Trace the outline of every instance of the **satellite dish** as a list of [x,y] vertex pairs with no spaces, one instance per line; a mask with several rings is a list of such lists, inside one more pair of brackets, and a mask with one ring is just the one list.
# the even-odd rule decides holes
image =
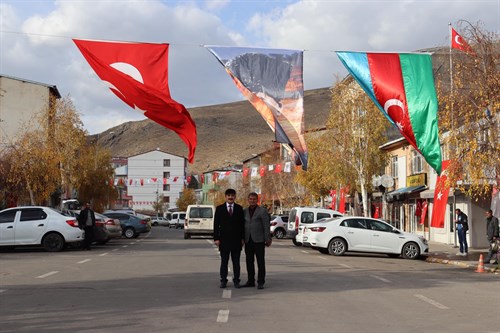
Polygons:
[[377,175],[373,175],[372,178],[372,184],[374,188],[378,188],[381,184],[381,176]]
[[381,185],[385,187],[386,188],[392,187],[394,185],[394,181],[393,177],[392,177],[388,175],[384,175],[382,176],[381,177]]

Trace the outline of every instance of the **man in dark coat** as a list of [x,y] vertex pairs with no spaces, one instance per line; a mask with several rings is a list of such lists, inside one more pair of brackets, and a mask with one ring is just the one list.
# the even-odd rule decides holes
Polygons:
[[263,289],[264,287],[266,271],[265,266],[265,247],[271,245],[272,241],[270,231],[270,216],[267,210],[263,207],[257,205],[258,199],[258,194],[253,192],[248,195],[248,201],[249,207],[244,209],[245,229],[245,246],[246,264],[248,275],[248,280],[244,287],[251,287],[255,286],[255,273],[254,258],[256,258],[258,267],[257,284],[258,289]]
[[90,246],[93,240],[94,236],[94,228],[96,221],[94,212],[91,208],[91,204],[87,202],[85,205],[84,209],[80,211],[78,218],[78,222],[79,228],[85,230],[85,236],[82,247],[83,250],[90,250],[91,248]]
[[497,264],[498,260],[496,253],[493,251],[496,240],[499,238],[499,223],[497,217],[493,216],[493,211],[490,209],[485,212],[486,218],[486,231],[487,237],[489,244],[489,251],[486,258],[483,262],[489,264],[493,258]]
[[226,202],[216,207],[214,219],[214,242],[219,248],[221,258],[220,273],[220,288],[225,288],[227,285],[228,268],[229,258],[231,257],[233,268],[233,283],[235,288],[240,288],[240,258],[241,252],[244,242],[244,219],[242,206],[235,203],[236,193],[235,189],[227,189],[225,192],[225,198]]

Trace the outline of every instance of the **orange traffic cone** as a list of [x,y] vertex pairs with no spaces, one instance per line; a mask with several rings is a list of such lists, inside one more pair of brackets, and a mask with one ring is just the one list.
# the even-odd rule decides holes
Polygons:
[[484,265],[483,254],[480,254],[478,265],[476,270],[475,271],[475,272],[482,273],[484,272]]

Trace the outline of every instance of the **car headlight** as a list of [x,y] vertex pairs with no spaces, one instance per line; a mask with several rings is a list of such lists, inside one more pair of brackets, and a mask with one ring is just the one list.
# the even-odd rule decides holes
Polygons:
[[419,236],[419,238],[422,242],[423,244],[427,245],[428,243],[427,239],[422,236]]

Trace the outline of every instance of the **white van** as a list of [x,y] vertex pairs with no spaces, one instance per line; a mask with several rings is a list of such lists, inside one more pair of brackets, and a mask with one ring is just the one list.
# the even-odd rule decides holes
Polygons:
[[169,221],[169,228],[174,228],[176,229],[181,228],[181,230],[184,226],[186,214],[186,212],[172,212],[171,214],[171,218]]
[[303,235],[299,231],[304,228],[304,225],[316,222],[318,220],[325,218],[336,217],[340,217],[344,215],[340,212],[325,208],[311,207],[293,207],[289,214],[287,233],[287,237],[292,238],[294,245],[298,246],[302,245],[301,237]]
[[184,239],[187,239],[194,235],[208,235],[213,236],[214,219],[215,209],[214,205],[188,205],[186,212],[186,217],[184,227]]

